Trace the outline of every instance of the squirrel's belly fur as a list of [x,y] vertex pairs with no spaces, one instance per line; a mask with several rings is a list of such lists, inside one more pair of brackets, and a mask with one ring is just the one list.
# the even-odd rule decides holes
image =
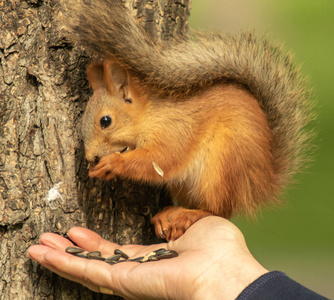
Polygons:
[[[174,43],[166,41],[156,42],[140,27],[120,1],[102,0],[88,2],[81,0],[69,0],[64,21],[72,40],[86,47],[101,58],[88,66],[87,75],[94,92],[83,117],[83,133],[87,159],[93,163],[89,175],[107,179],[117,176],[167,185],[175,198],[184,206],[228,217],[238,210],[253,213],[258,205],[275,200],[282,187],[290,181],[292,175],[300,169],[305,159],[311,134],[304,128],[312,118],[310,95],[307,85],[289,56],[266,38],[256,38],[253,33],[243,33],[239,36],[210,33],[196,33]],[[196,213],[190,223],[201,217]],[[127,146],[129,151],[120,151]]]
[[[181,149],[182,153],[186,153],[189,157],[182,159],[186,163],[171,184],[172,193],[179,203],[192,208],[200,208],[225,217],[230,217],[232,212],[241,211],[252,213],[257,206],[269,199],[273,200],[280,185],[275,172],[275,164],[271,152],[272,141],[271,134],[265,115],[254,97],[244,90],[237,86],[225,84],[214,88],[196,97],[206,99],[206,109],[202,108],[203,118],[194,128],[203,129],[202,137],[198,138],[200,134],[196,132],[189,142],[189,149]],[[188,102],[195,106],[200,107],[195,98]]]

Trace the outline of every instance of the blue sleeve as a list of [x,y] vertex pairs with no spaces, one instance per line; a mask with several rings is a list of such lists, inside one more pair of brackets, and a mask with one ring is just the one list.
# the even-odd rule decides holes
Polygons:
[[301,300],[330,300],[308,289],[291,279],[285,274],[282,272],[277,271],[273,271],[263,275],[256,280],[243,290],[236,300]]

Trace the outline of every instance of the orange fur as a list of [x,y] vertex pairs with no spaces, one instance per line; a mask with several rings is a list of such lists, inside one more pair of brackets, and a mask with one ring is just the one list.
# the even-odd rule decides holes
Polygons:
[[[266,37],[256,37],[253,32],[244,32],[239,35],[212,32],[185,34],[174,39],[155,41],[120,1],[106,0],[89,1],[68,0],[64,2],[65,17],[61,22],[69,31],[70,40],[83,46],[102,60],[91,65],[86,72],[94,92],[84,114],[82,127],[87,159],[91,162],[90,175],[105,179],[119,176],[159,184],[166,184],[175,199],[182,205],[192,210],[168,208],[153,219],[158,233],[163,223],[167,238],[175,239],[193,222],[209,213],[227,217],[238,211],[252,213],[261,204],[276,200],[276,196],[308,159],[309,143],[313,135],[306,126],[313,118],[309,86],[290,56]],[[127,146],[129,151],[122,151]]]
[[[91,163],[89,175],[108,180],[116,176],[158,184],[166,184],[175,199],[182,205],[192,209],[199,209],[204,213],[188,210],[178,211],[177,224],[193,222],[198,219],[209,214],[218,215],[229,218],[234,211],[253,212],[256,207],[275,193],[278,185],[275,173],[275,168],[271,153],[271,133],[264,113],[255,98],[245,89],[235,84],[220,84],[210,88],[195,96],[188,97],[181,101],[177,101],[171,97],[157,99],[142,89],[125,69],[114,61],[105,61],[98,67],[95,63],[87,69],[87,76],[94,90],[93,96],[86,108],[83,125],[84,138],[87,158]],[[110,127],[102,129],[98,122],[105,115],[109,115],[113,121]],[[163,218],[171,218],[167,210],[154,220],[155,224],[164,223]],[[180,235],[180,229],[167,233],[168,238],[175,239]],[[164,172],[162,177],[154,167],[154,162]],[[125,101],[127,97],[131,97],[132,104]],[[130,151],[118,152],[128,146]],[[171,231],[176,225],[174,220],[170,227]],[[184,221],[180,223],[181,215]]]

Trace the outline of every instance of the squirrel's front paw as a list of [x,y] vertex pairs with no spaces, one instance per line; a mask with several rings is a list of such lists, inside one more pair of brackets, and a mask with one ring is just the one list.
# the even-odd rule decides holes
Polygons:
[[90,164],[89,172],[89,176],[92,177],[97,177],[104,180],[110,180],[116,176],[121,175],[121,171],[123,163],[122,162],[121,155],[116,153],[113,153],[113,154],[102,157],[97,164],[93,166],[91,165]]

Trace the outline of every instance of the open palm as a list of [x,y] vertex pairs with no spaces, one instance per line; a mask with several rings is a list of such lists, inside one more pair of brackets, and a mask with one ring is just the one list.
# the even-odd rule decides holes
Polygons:
[[[110,265],[102,261],[85,259],[73,256],[65,252],[65,248],[73,245],[69,240],[53,233],[46,233],[41,236],[40,241],[41,245],[35,245],[29,248],[28,253],[30,257],[61,276],[79,283],[97,292],[116,294],[128,299],[234,299],[250,283],[261,275],[267,272],[249,253],[242,234],[231,222],[219,217],[207,217],[193,224],[178,240],[167,243],[147,246],[135,245],[120,246],[105,240],[95,233],[87,229],[81,228],[72,228],[68,234],[72,241],[82,248],[88,251],[101,251],[103,257],[111,256],[116,248],[120,249],[132,257],[144,256],[150,252],[163,247],[177,251],[180,255],[174,258],[145,263],[131,262]],[[240,273],[244,279],[239,280]]]

